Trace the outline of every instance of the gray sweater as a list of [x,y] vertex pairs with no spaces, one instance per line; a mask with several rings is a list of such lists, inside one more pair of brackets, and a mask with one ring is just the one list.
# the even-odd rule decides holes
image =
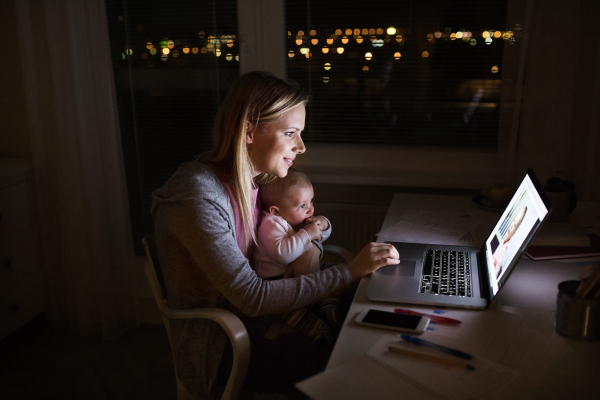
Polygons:
[[[219,180],[209,167],[199,162],[189,162],[182,165],[163,187],[152,192],[153,203],[151,212],[155,220],[155,233],[159,259],[162,266],[169,306],[180,309],[208,307],[224,308],[252,317],[285,312],[308,305],[340,292],[351,284],[351,275],[346,265],[341,264],[316,274],[285,280],[265,281],[258,277],[237,245],[233,210],[227,193]],[[200,397],[209,391],[216,376],[227,337],[224,331],[214,322],[207,320],[178,320],[171,322],[171,341],[178,377],[191,394]]]

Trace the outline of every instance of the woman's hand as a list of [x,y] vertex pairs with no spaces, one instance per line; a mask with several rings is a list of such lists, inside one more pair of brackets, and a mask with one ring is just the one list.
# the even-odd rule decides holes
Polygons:
[[400,257],[398,252],[393,245],[386,243],[379,243],[371,242],[364,247],[358,254],[348,265],[351,274],[354,281],[375,271],[384,265],[400,264]]

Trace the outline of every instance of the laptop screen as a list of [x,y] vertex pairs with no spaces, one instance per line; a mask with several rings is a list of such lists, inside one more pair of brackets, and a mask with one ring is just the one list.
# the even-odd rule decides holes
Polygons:
[[526,175],[487,240],[485,245],[488,274],[490,299],[494,297],[503,284],[531,239],[548,213],[549,203],[544,201],[539,191],[542,190],[537,180],[530,169]]

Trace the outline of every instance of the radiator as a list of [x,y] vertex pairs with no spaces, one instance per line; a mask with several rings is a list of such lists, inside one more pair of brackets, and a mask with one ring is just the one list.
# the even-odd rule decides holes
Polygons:
[[[377,240],[375,234],[379,232],[388,209],[389,204],[376,202],[371,203],[333,202],[315,202],[315,215],[322,215],[326,217],[330,220],[332,227],[332,232],[330,238],[323,244],[328,244],[337,245],[343,247],[355,255],[369,242]],[[324,259],[324,261],[337,262],[334,260]]]

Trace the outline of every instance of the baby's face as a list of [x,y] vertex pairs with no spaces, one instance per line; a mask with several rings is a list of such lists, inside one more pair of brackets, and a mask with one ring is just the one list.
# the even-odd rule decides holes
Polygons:
[[314,210],[312,202],[314,195],[313,187],[296,187],[289,189],[279,208],[280,216],[290,224],[293,229],[297,230],[303,227],[307,218],[312,217]]
[[516,230],[516,226],[514,222],[510,225],[510,226],[508,230],[507,231],[506,238],[509,239],[513,236]]

